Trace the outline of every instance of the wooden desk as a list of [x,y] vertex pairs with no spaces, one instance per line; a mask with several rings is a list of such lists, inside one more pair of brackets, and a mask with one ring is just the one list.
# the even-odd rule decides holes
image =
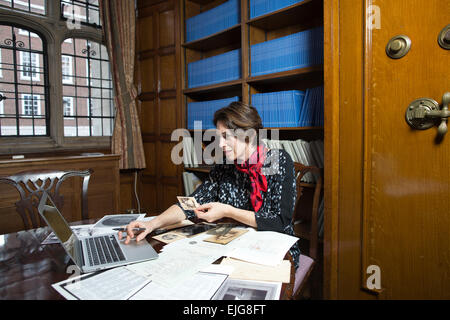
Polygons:
[[[22,300],[63,300],[64,298],[51,287],[52,284],[67,279],[73,273],[67,273],[68,267],[73,263],[60,244],[41,245],[42,241],[47,237],[50,232],[49,227],[42,227],[37,229],[13,233],[4,235],[0,235],[0,299],[11,300],[9,299]],[[291,297],[293,288],[295,271],[293,267],[291,269],[291,283],[287,284],[283,284],[280,299],[286,300]],[[164,244],[151,238],[146,238],[158,253],[164,245]],[[72,224],[88,224],[95,223],[96,220],[90,220]],[[288,252],[287,258],[291,259]]]

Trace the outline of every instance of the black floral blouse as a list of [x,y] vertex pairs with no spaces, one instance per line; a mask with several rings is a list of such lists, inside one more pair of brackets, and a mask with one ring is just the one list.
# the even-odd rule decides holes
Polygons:
[[[272,149],[268,151],[262,170],[266,177],[268,187],[267,192],[262,193],[263,204],[259,210],[255,215],[258,231],[274,231],[294,235],[292,218],[296,197],[296,188],[295,173],[292,159],[285,150]],[[214,202],[224,203],[240,209],[254,211],[250,201],[250,195],[251,185],[248,175],[238,170],[234,164],[217,164],[210,172],[209,177],[190,196],[194,197],[199,204]],[[297,242],[291,247],[290,251],[296,270],[298,267],[300,250]],[[183,210],[188,220],[195,218],[195,212],[188,210]]]

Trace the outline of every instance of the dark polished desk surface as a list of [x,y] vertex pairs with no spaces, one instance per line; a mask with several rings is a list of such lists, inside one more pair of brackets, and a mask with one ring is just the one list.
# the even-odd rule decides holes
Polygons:
[[[0,235],[0,299],[11,300],[63,300],[64,298],[50,286],[53,284],[62,281],[66,279],[73,274],[72,268],[69,268],[73,263],[60,244],[41,245],[42,241],[49,235],[50,230],[47,226],[41,228],[3,235]],[[289,299],[292,294],[295,270],[292,266],[291,271],[291,282],[288,284],[283,284],[280,299],[284,300]],[[163,243],[147,237],[147,241],[159,252],[164,245]],[[95,222],[95,220],[89,220],[71,224],[71,225],[82,224],[90,224]],[[293,261],[287,253],[287,258]]]

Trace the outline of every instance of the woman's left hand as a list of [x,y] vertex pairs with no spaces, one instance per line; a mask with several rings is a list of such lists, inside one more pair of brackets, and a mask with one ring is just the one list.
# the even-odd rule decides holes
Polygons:
[[217,202],[212,202],[205,204],[201,205],[194,210],[194,212],[197,216],[199,218],[207,221],[208,222],[213,222],[222,218],[227,217],[232,207],[230,205],[224,204]]

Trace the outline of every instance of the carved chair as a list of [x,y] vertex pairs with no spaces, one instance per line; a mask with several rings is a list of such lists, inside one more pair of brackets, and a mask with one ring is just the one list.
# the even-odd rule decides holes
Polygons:
[[89,180],[93,171],[90,169],[85,171],[66,171],[50,170],[28,171],[21,172],[7,177],[0,177],[0,183],[4,183],[9,184],[16,188],[20,195],[20,200],[15,203],[17,211],[22,219],[25,230],[37,228],[46,225],[37,210],[38,205],[44,191],[48,193],[57,207],[61,209],[64,203],[64,199],[60,192],[60,188],[62,183],[69,178],[74,177],[83,177],[81,196],[81,215],[83,220],[89,218],[88,213],[87,196]]
[[[317,178],[314,188],[310,221],[309,248],[308,254],[301,254],[299,258],[299,266],[295,274],[295,280],[292,299],[296,299],[301,298],[315,266],[318,258],[318,244],[319,240],[318,229],[318,219],[319,203],[322,190],[323,178],[322,169],[312,166],[306,166],[300,163],[294,163],[296,176],[297,196],[293,217],[294,224],[298,218],[296,216],[301,198],[303,194],[304,184],[301,180],[307,173],[310,173]],[[302,235],[295,234],[301,239]]]

